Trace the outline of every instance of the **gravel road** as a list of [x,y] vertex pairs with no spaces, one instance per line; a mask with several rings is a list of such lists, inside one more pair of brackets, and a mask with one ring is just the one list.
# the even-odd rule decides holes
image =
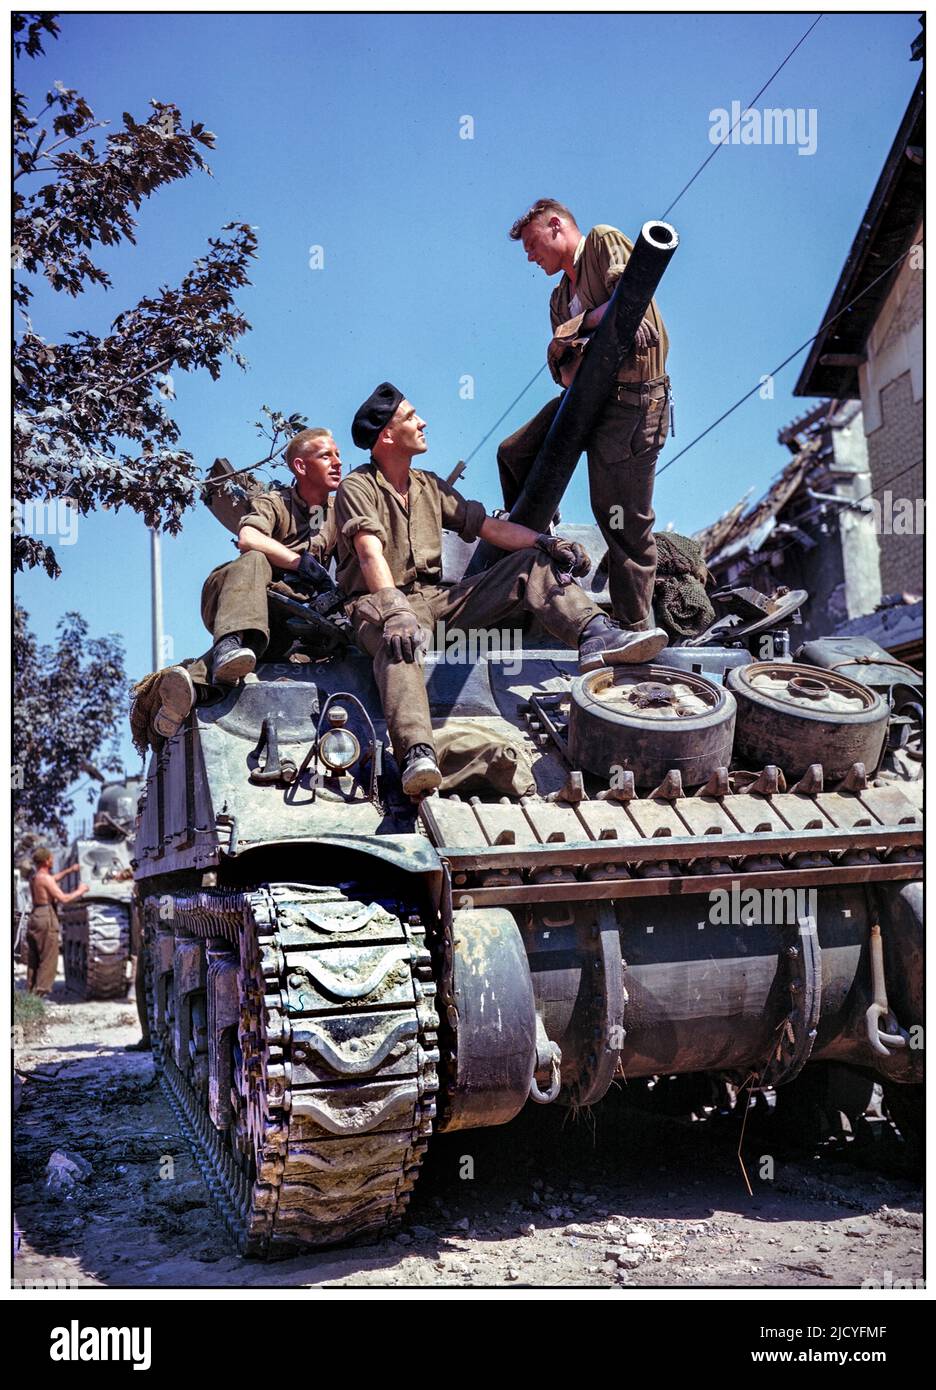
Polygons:
[[[921,1189],[905,1146],[886,1119],[867,1119],[849,1142],[791,1151],[771,1129],[771,1115],[748,1125],[742,1155],[754,1192],[749,1196],[738,1161],[738,1115],[697,1120],[665,1118],[635,1107],[623,1087],[588,1114],[532,1107],[509,1126],[436,1138],[400,1235],[380,1243],[270,1263],[241,1260],[230,1245],[159,1085],[149,1055],[123,1051],[138,1035],[133,1003],[51,1003],[45,1036],[15,1048],[19,1108],[16,1115],[14,1176],[18,1247],[13,1274],[18,1285],[70,1287],[193,1287],[292,1286],[694,1288],[718,1286],[819,1288],[922,1285]],[[54,1152],[72,1156],[74,1172],[65,1161],[64,1191],[50,1191],[45,1177]]]

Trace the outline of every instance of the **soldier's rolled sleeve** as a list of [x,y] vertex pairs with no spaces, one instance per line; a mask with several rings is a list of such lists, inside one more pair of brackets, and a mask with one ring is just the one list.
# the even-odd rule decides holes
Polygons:
[[441,511],[441,522],[443,529],[455,531],[463,541],[470,544],[477,540],[487,515],[484,505],[477,501],[465,499],[459,492],[444,480],[437,477]]
[[376,536],[386,551],[388,542],[387,533],[378,517],[374,500],[368,496],[366,491],[349,478],[338,490],[334,507],[335,523],[338,533],[353,547],[354,538],[359,534],[370,534]]
[[253,527],[265,535],[275,538],[281,519],[274,499],[268,495],[259,495],[253,502],[253,509],[241,518],[238,530],[242,529],[247,526]]
[[606,290],[609,298],[630,257],[631,249],[624,235],[611,227],[596,236],[596,249],[600,271],[603,276]]

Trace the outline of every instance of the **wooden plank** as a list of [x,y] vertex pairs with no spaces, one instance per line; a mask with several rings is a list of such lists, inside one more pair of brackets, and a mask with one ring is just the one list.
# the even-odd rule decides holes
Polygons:
[[[618,843],[630,843],[639,841],[643,838],[626,813],[622,804],[608,801],[582,801],[575,806],[575,810],[583,825],[589,839],[601,841],[604,833],[612,829],[616,832],[614,838]],[[612,842],[608,835],[608,842]]]
[[419,814],[431,840],[438,847],[449,846],[455,848],[481,847],[488,843],[472,807],[463,802],[450,800],[439,797],[429,797],[422,801]]
[[627,813],[645,838],[653,838],[667,832],[673,836],[683,836],[687,833],[684,825],[670,803],[647,798],[633,800],[625,804]]
[[483,803],[476,801],[471,805],[489,844],[506,843],[520,845],[535,845],[539,843],[524,814],[522,808],[517,804],[501,803]]
[[737,827],[726,814],[721,801],[712,797],[686,797],[674,803],[675,811],[685,823],[690,833],[699,836],[730,834],[736,833]]
[[796,794],[779,794],[770,798],[770,804],[788,826],[794,830],[817,829],[826,829],[832,824],[822,810],[815,798]]
[[738,793],[723,799],[722,804],[726,812],[736,823],[742,831],[749,833],[762,829],[770,831],[781,831],[789,828],[772,808],[770,800],[760,796]]
[[582,823],[572,806],[566,803],[548,803],[530,798],[524,801],[523,810],[538,839],[541,844],[568,842],[585,839]]
[[823,792],[817,795],[817,799],[822,809],[834,825],[839,828],[849,829],[861,826],[873,826],[878,823],[878,818],[866,807],[862,803],[859,795],[848,793]]
[[859,794],[859,799],[881,823],[893,825],[911,823],[916,825],[922,823],[922,817],[918,808],[903,792],[899,787],[891,786],[879,788],[869,788]]

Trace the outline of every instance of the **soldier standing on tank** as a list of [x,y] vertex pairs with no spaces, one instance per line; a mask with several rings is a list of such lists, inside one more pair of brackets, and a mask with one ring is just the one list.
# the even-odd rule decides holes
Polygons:
[[[609,584],[612,612],[621,625],[636,631],[647,627],[650,619],[656,561],[652,496],[656,461],[668,435],[670,416],[670,383],[665,369],[669,341],[655,301],[651,304],[630,351],[621,361],[612,392],[586,444],[590,493],[594,515],[608,548]],[[553,199],[540,199],[511,226],[509,238],[521,242],[528,258],[550,277],[563,273],[549,300],[553,336],[546,356],[553,379],[565,389],[572,381],[591,333],[598,326],[634,245],[613,226],[599,224],[583,235],[569,209]],[[512,509],[563,398],[561,394],[499,446],[497,458],[506,509]]]
[[[436,474],[411,468],[413,458],[426,452],[425,422],[397,388],[384,381],[359,408],[351,428],[355,445],[371,452],[370,462],[354,470],[339,487],[335,505],[338,554],[337,583],[351,601],[348,610],[358,644],[373,657],[375,677],[405,793],[417,797],[441,785],[420,658],[431,644],[437,623],[457,631],[484,630],[531,612],[562,643],[578,648],[581,669],[650,659],[666,642],[665,634],[629,633],[614,624],[571,578],[589,572],[587,553],[577,543],[488,516],[481,502],[467,500]],[[441,529],[453,530],[468,544],[480,538],[509,553],[488,570],[450,585],[442,579]]]
[[321,566],[327,566],[334,551],[335,535],[331,503],[341,478],[340,450],[329,429],[312,427],[296,434],[287,447],[284,458],[295,478],[290,490],[273,490],[251,497],[251,509],[240,521],[237,543],[241,557],[214,569],[203,585],[201,605],[203,619],[215,642],[208,656],[167,668],[159,677],[159,705],[152,719],[152,730],[164,739],[176,734],[196,701],[196,687],[233,685],[254,669],[259,658],[274,660],[289,647],[294,637],[283,623],[272,623],[266,595],[269,587],[299,600],[309,597],[305,587],[296,588],[275,575],[294,575],[315,584]]
[[58,884],[60,880],[79,870],[80,865],[76,863],[53,873],[53,853],[46,847],[38,847],[33,854],[34,873],[30,882],[30,889],[33,904],[26,936],[27,968],[27,991],[45,999],[50,996],[56,976],[60,946],[60,933],[57,910],[58,903],[64,905],[76,900],[88,892],[88,884],[81,883],[73,892],[65,893]]

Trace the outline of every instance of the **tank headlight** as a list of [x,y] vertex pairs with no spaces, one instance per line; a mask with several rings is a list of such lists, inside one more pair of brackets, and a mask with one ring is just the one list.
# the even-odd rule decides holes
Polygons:
[[360,757],[360,746],[355,735],[345,728],[333,728],[322,736],[319,746],[319,756],[324,764],[333,771],[340,772],[351,766]]

